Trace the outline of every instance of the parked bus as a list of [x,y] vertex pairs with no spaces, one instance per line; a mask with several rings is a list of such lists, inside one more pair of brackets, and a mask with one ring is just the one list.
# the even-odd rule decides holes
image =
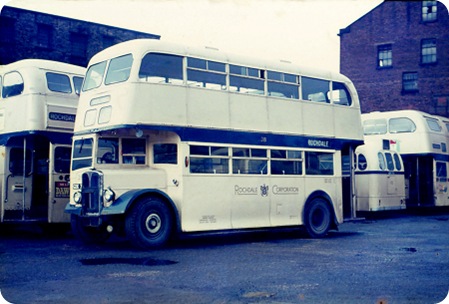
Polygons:
[[404,163],[406,198],[407,207],[442,206],[449,206],[449,201],[447,167],[449,162],[447,130],[441,118],[423,112],[412,110],[400,110],[402,111],[374,112],[362,115],[365,137],[389,138],[391,142],[391,148],[401,154]]
[[381,140],[367,136],[365,139],[365,144],[356,148],[355,153],[355,158],[356,203],[356,210],[359,212],[369,212],[393,210],[400,210],[406,208],[405,199],[405,191],[404,168],[402,159],[398,152],[390,149],[390,140],[386,139]]
[[1,97],[0,102],[0,185],[1,189],[0,212],[1,222],[22,222],[69,223],[70,217],[63,211],[69,199],[69,188],[71,145],[71,139],[78,100],[85,70],[84,68],[63,63],[45,60],[29,59],[5,65],[0,68]]
[[359,102],[353,83],[342,75],[301,68],[285,62],[271,63],[226,54],[210,49],[195,49],[153,40],[134,40],[115,45],[95,55],[89,64],[76,117],[71,172],[71,200],[66,209],[71,215],[74,234],[86,241],[104,240],[110,231],[124,231],[134,245],[144,248],[162,246],[174,234],[181,233],[304,225],[311,237],[322,237],[342,221],[342,156],[352,155],[356,146],[363,143]]

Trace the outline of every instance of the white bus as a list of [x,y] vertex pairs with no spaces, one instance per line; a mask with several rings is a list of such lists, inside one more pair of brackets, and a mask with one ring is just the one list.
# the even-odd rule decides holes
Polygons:
[[355,153],[355,176],[356,210],[359,212],[370,212],[406,209],[404,170],[402,159],[398,152],[390,149],[390,141],[386,139],[381,140],[367,136],[365,139],[365,144],[356,148]]
[[72,216],[72,228],[75,234],[86,241],[107,238],[105,231],[124,231],[135,246],[147,248],[163,245],[175,233],[211,231],[305,225],[311,237],[321,237],[342,221],[342,156],[347,157],[363,140],[359,103],[356,91],[350,80],[339,74],[304,69],[288,63],[271,63],[229,55],[210,49],[195,49],[153,40],[134,40],[113,46],[95,55],[90,61],[76,117],[71,172],[71,200],[66,209]]
[[402,111],[376,112],[362,114],[365,137],[390,138],[391,148],[401,154],[404,164],[405,171],[406,199],[407,207],[444,206],[449,206],[448,179],[448,165],[449,159],[447,129],[441,118],[423,112],[412,110],[400,110]]
[[36,59],[28,59],[5,65],[0,68],[0,176],[0,216],[1,222],[15,222],[33,221],[53,223],[68,223],[70,219],[64,211],[66,205],[69,199],[69,188],[71,145],[71,139],[80,90],[85,72],[84,68],[63,63]]

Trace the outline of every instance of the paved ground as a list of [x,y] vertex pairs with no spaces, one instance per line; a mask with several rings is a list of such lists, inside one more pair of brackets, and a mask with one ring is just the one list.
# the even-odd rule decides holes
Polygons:
[[18,227],[0,226],[0,291],[5,299],[13,304],[30,303],[254,303],[439,303],[445,298],[449,290],[449,211],[422,215],[411,214],[393,215],[363,221],[343,223],[338,232],[332,232],[327,238],[317,240],[307,239],[301,231],[296,230],[233,234],[190,238],[178,241],[164,249],[146,252],[133,249],[126,241],[117,238],[101,246],[86,246],[73,238],[70,233],[64,236],[50,236],[34,226]]

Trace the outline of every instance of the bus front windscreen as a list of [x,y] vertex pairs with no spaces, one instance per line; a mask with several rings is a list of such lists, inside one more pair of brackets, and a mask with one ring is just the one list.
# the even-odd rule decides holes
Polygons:
[[92,158],[93,144],[93,140],[94,139],[90,138],[89,139],[85,139],[75,140],[73,148],[72,166],[72,170],[76,170],[81,168],[90,167],[92,166]]

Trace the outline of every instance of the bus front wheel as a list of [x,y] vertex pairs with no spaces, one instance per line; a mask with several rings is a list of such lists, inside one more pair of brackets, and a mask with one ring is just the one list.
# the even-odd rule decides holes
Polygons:
[[167,243],[171,235],[173,222],[170,210],[164,202],[158,198],[152,197],[141,199],[135,204],[127,215],[125,223],[125,227],[127,236],[133,245],[142,249],[148,249],[160,247]]
[[320,198],[316,198],[306,205],[305,212],[304,221],[306,230],[308,235],[312,238],[321,238],[326,236],[331,226],[332,217],[332,213],[328,204],[324,199]]

